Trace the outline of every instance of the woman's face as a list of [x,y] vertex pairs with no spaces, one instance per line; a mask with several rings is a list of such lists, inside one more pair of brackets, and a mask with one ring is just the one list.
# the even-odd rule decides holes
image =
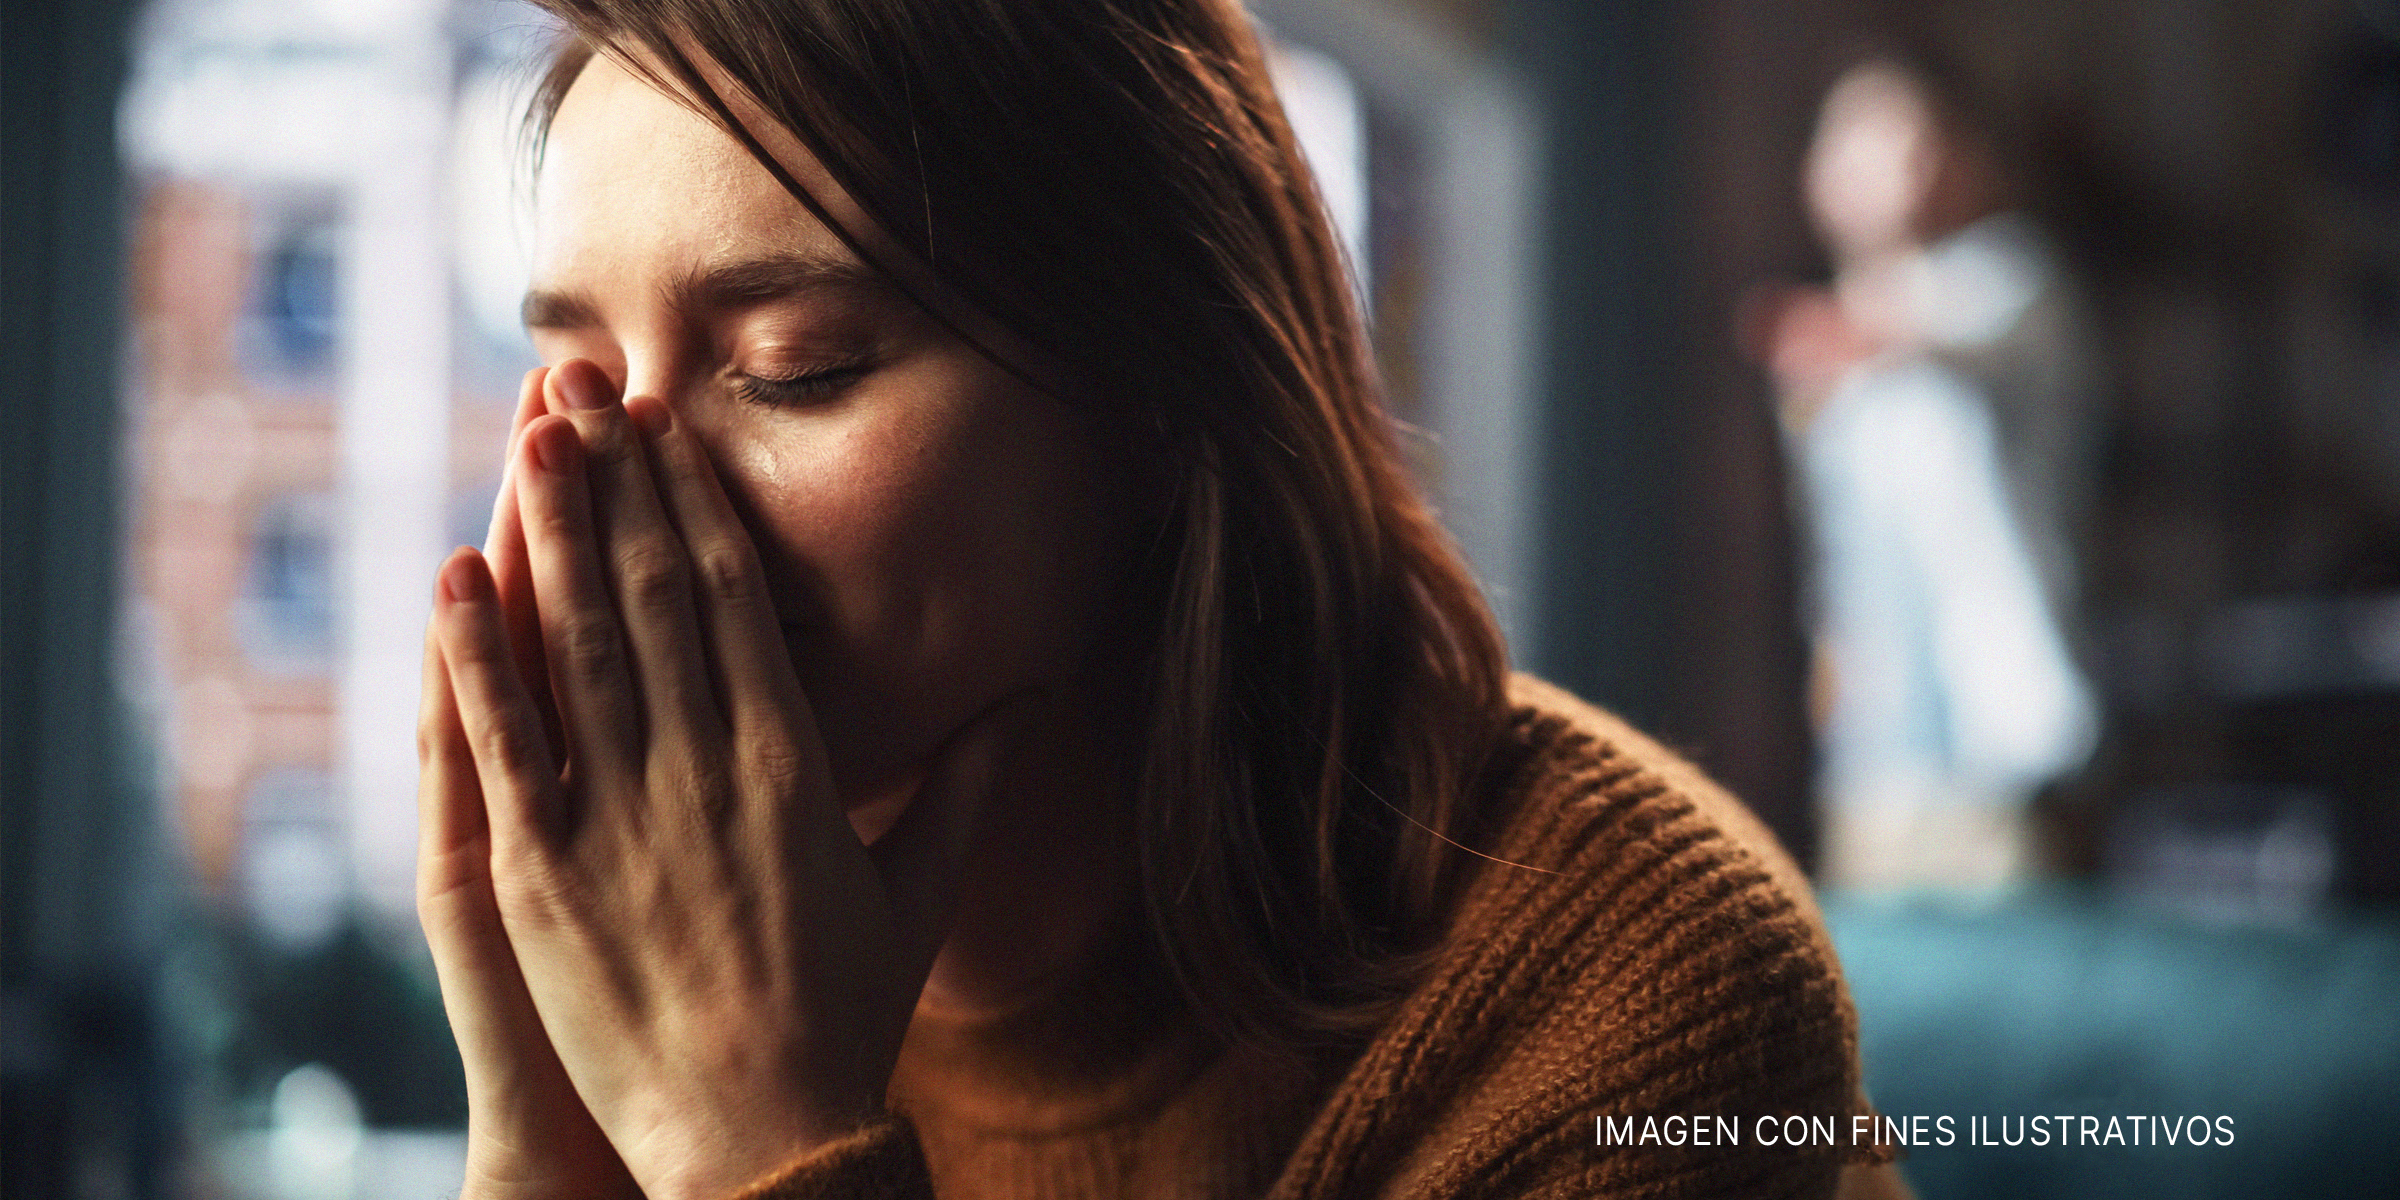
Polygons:
[[[1094,422],[1021,382],[926,315],[861,262],[726,133],[606,57],[596,57],[567,93],[551,128],[537,193],[536,253],[525,320],[544,362],[589,358],[631,395],[658,396],[701,436],[760,549],[796,671],[809,696],[842,793],[855,805],[900,786],[946,737],[995,701],[1027,686],[1065,679],[1095,651],[1124,557],[1124,477]],[[880,236],[794,139],[737,105],[735,110],[810,193],[871,244]]]

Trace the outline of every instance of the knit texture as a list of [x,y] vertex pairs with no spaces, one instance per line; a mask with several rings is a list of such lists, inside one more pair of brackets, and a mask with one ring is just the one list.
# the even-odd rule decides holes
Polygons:
[[735,1194],[731,1200],[910,1200],[927,1195],[928,1174],[913,1131],[900,1119],[888,1115],[814,1149],[772,1175]]
[[[1367,1042],[1302,1063],[1208,1040],[1125,935],[1087,971],[1021,1010],[967,1023],[918,1018],[891,1089],[895,1116],[801,1158],[741,1194],[744,1200],[860,1197],[959,1200],[1073,1200],[1624,1197],[1829,1197],[1841,1163],[1885,1157],[1849,1144],[1852,1114],[1860,1113],[1854,1015],[1806,881],[1747,810],[1650,739],[1560,690],[1521,675],[1512,681],[1513,721],[1484,798],[1491,816],[1475,869],[1417,986]],[[1601,1145],[1601,1118],[1731,1118],[1741,1145]],[[1758,1146],[1759,1119],[1790,1115],[1832,1121],[1838,1145]]]

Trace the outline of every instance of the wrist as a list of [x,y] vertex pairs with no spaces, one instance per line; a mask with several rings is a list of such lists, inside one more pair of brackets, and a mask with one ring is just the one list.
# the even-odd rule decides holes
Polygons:
[[480,1171],[470,1164],[457,1200],[645,1200],[644,1194],[622,1170],[603,1178],[582,1179],[511,1177],[503,1173]]
[[713,1128],[696,1128],[688,1119],[674,1128],[658,1127],[627,1156],[648,1200],[725,1200],[788,1170],[793,1164],[817,1154],[888,1117],[881,1104],[856,1103],[836,1106],[796,1108],[757,1114]]

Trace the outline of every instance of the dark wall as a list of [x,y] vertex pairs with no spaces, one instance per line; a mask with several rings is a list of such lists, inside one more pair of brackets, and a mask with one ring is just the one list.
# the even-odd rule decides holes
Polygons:
[[[1544,123],[1542,402],[1538,423],[1529,668],[1624,715],[1693,757],[1758,811],[1804,863],[1814,856],[1810,737],[1801,699],[1807,659],[1795,620],[1793,551],[1778,442],[1759,371],[1740,361],[1733,334],[1737,287],[1808,253],[1793,183],[1814,83],[1804,78],[1815,57],[1776,34],[1817,34],[1810,12],[1709,0],[1520,0],[1503,8],[1502,48],[1529,84]],[[1797,112],[1800,132],[1759,126],[1758,114]]]
[[1535,596],[1529,620],[1535,670],[1647,727],[1655,727],[1666,700],[1665,614],[1671,546],[1667,516],[1670,436],[1666,399],[1673,362],[1664,349],[1672,330],[1677,280],[1666,237],[1672,176],[1675,5],[1583,0],[1526,0],[1508,9],[1507,47],[1528,81],[1544,125],[1540,362],[1545,397],[1535,431],[1539,522],[1534,536]]
[[0,10],[0,390],[0,453],[0,820],[0,896],[0,1018],[6,1054],[0,1061],[0,1156],[11,1196],[159,1195],[163,1124],[148,1000],[142,894],[160,875],[142,866],[149,808],[135,801],[109,669],[119,553],[115,445],[123,220],[113,117],[125,60],[129,0],[12,0]]

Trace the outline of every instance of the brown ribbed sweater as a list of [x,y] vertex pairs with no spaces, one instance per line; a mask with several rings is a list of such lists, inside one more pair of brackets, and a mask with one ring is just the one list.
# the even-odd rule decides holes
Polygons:
[[[1210,1043],[1127,936],[1052,993],[1002,1015],[957,1022],[919,1012],[891,1088],[894,1115],[807,1155],[743,1193],[744,1200],[1165,1200],[1400,1198],[1829,1196],[1846,1150],[1757,1147],[1757,1118],[1794,1113],[1834,1118],[1846,1143],[1858,1099],[1853,1012],[1804,879],[1747,810],[1648,738],[1563,692],[1521,675],[1495,803],[1504,816],[1488,853],[1525,867],[1486,863],[1464,890],[1429,970],[1390,1020],[1363,1045],[1306,1065]],[[1742,1146],[1601,1146],[1598,1117],[1735,1117]]]

